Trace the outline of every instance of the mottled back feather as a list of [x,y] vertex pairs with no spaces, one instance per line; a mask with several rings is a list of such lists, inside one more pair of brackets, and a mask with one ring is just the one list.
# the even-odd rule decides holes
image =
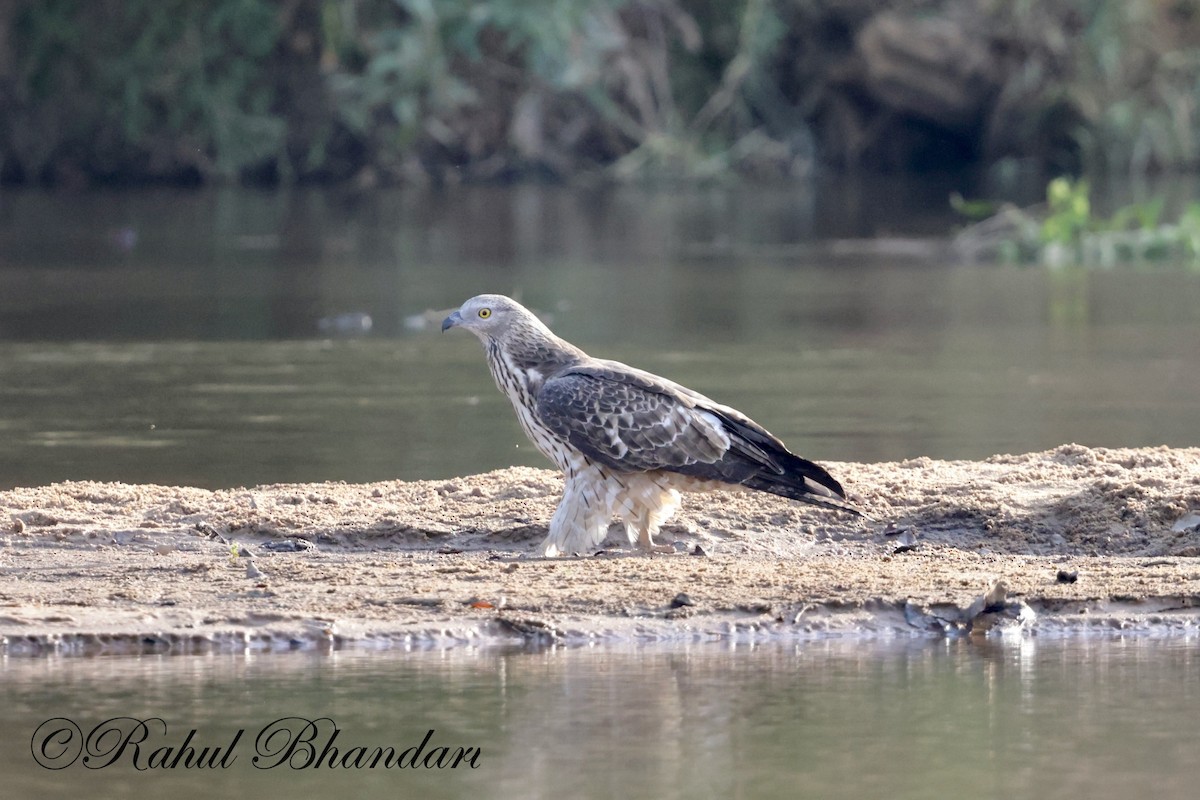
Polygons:
[[585,359],[546,379],[536,397],[536,413],[546,426],[592,460],[620,472],[664,470],[702,479],[738,484],[795,499],[859,511],[843,502],[846,494],[840,484],[821,466],[792,454],[780,440],[741,413],[673,382],[616,362]]

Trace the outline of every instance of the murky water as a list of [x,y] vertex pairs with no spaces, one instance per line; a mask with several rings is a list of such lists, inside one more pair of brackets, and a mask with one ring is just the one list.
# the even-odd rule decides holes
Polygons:
[[[550,798],[573,797],[1068,798],[1193,797],[1200,773],[1194,742],[1200,703],[1200,651],[1193,640],[1115,639],[1060,641],[1030,639],[1006,644],[927,640],[878,644],[832,641],[784,647],[596,648],[534,652],[460,650],[398,654],[348,652],[295,655],[6,660],[0,673],[0,703],[5,710],[0,752],[5,796],[114,798],[146,793],[177,798],[274,796],[297,789],[306,796]],[[371,769],[330,766],[333,745],[340,760],[391,745],[399,758],[432,731],[421,760],[438,748],[479,748],[476,767],[438,768]],[[110,717],[161,718],[148,724],[140,751],[118,749],[116,734],[93,745],[87,768],[76,738],[46,742],[45,721],[56,716],[75,722],[83,736]],[[192,748],[219,747],[232,756],[224,768],[139,770],[161,746],[179,749],[192,729]],[[299,719],[275,725],[275,739],[260,734],[274,722],[288,717],[322,721],[307,735]]]
[[[884,188],[855,192],[790,187],[574,190],[540,187],[374,195],[139,192],[75,196],[22,193],[0,198],[0,487],[79,478],[229,486],[272,482],[442,477],[518,464],[543,465],[488,377],[477,343],[468,335],[420,328],[426,309],[443,309],[481,291],[512,292],[548,315],[557,331],[594,353],[656,370],[748,412],[804,454],[820,460],[887,460],[918,456],[966,458],[1043,449],[1069,441],[1102,446],[1200,445],[1200,272],[1177,264],[1112,270],[957,264],[933,246],[887,248],[838,245],[830,237],[933,234],[953,226],[941,189]],[[370,315],[373,328],[358,338],[338,337],[318,322],[345,313]]]

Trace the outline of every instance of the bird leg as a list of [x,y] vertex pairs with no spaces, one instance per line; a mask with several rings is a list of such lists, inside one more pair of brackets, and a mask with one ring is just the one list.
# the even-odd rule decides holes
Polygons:
[[639,541],[639,548],[645,551],[649,554],[672,554],[676,553],[674,546],[665,544],[644,544]]
[[647,553],[674,553],[675,549],[672,545],[662,544],[654,544],[652,535],[657,532],[658,526],[646,515],[639,514],[637,523],[627,522],[626,527],[627,535],[631,543],[636,543],[638,549]]
[[640,482],[628,487],[624,499],[624,512],[621,516],[625,524],[626,532],[630,544],[635,544],[639,550],[648,553],[674,553],[676,549],[672,545],[655,544],[653,538],[662,524],[674,514],[678,507],[680,499],[679,492],[663,484],[660,480],[655,479],[648,481]]
[[541,555],[548,557],[567,556],[589,552],[600,545],[608,531],[608,515],[606,506],[594,500],[594,491],[587,480],[571,474],[566,481],[563,497],[550,522],[548,535],[541,547]]

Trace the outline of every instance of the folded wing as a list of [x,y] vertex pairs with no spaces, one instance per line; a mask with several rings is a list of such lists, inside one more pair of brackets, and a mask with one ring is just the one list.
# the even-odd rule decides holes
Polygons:
[[823,468],[790,452],[782,442],[744,415],[677,384],[616,362],[598,361],[570,368],[546,381],[538,393],[536,410],[542,421],[557,435],[592,460],[619,472],[664,470],[702,479],[738,484],[806,502],[831,506],[862,514],[846,501],[843,489]]

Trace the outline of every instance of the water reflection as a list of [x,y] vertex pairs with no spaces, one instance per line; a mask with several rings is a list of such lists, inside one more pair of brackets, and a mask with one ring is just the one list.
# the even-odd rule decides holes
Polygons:
[[[293,780],[310,792],[347,792],[361,796],[510,797],[932,797],[1081,796],[1121,799],[1149,789],[1161,797],[1189,797],[1200,772],[1190,737],[1200,705],[1200,664],[1194,642],[1175,640],[1024,641],[1005,644],[919,641],[876,644],[831,641],[784,647],[599,648],[534,652],[457,650],[403,654],[335,653],[327,656],[201,657],[6,660],[0,682],[6,722],[0,766],[24,796],[48,786],[96,797],[118,796],[137,778],[178,796],[248,796]],[[130,767],[48,773],[30,763],[29,735],[43,719],[57,714],[92,724],[113,715],[161,716],[181,735],[193,727],[212,742],[227,742],[239,727],[247,731],[238,762],[218,774],[140,776]],[[344,747],[416,744],[431,727],[443,743],[472,743],[482,748],[481,767],[473,771],[390,774],[318,770],[290,774],[253,768],[253,734],[272,720],[292,716],[334,719]]]

